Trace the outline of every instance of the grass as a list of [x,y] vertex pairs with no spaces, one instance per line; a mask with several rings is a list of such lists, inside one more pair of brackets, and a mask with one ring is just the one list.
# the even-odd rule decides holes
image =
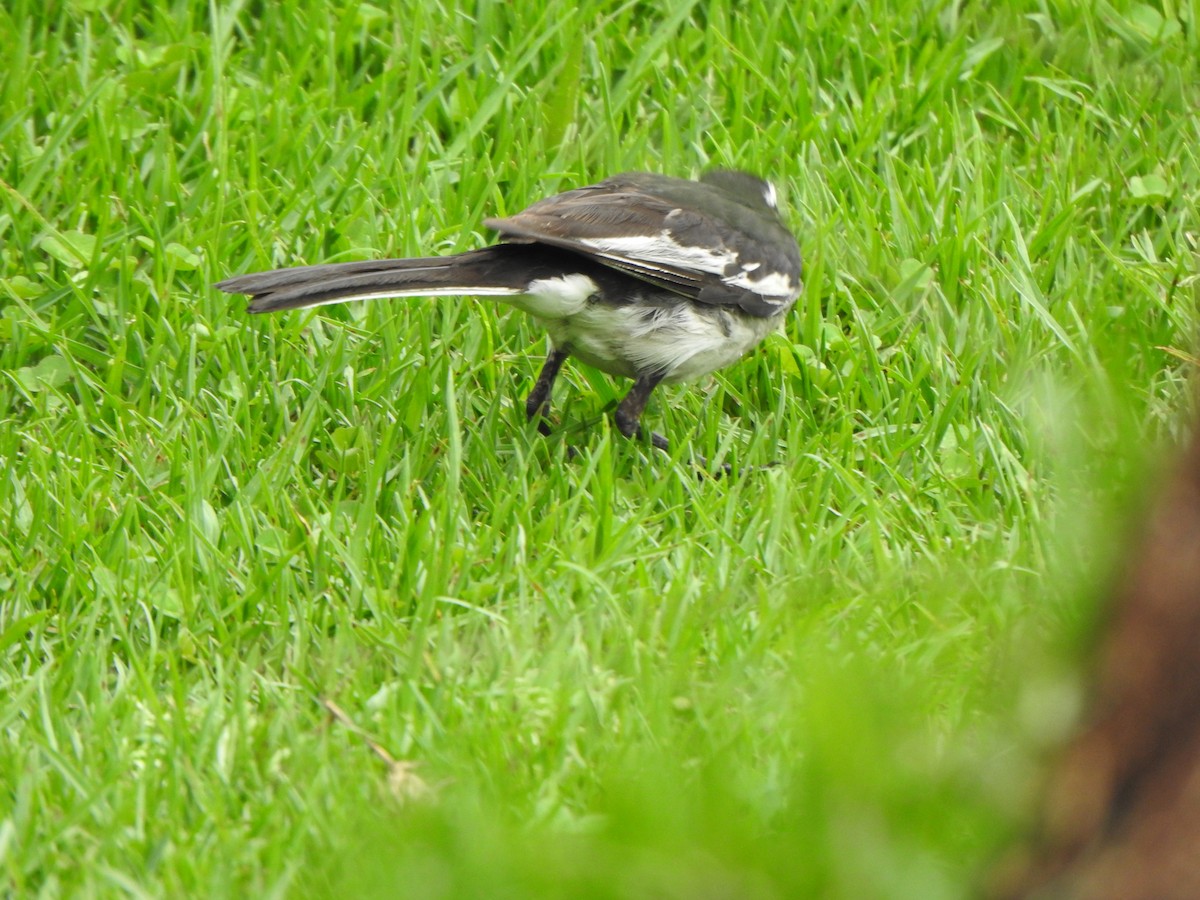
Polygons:
[[[1080,696],[1069,667],[1126,529],[1119,522],[1189,410],[1198,281],[1200,6],[1190,3],[944,2],[562,4],[168,3],[14,1],[0,13],[7,58],[0,96],[0,893],[20,895],[956,897],[968,894],[1027,814],[1037,758],[1063,731]],[[807,258],[806,289],[786,330],[741,364],[695,386],[663,390],[645,419],[680,447],[672,459],[619,438],[605,414],[624,386],[569,363],[556,396],[557,433],[543,439],[522,418],[544,345],[529,321],[480,299],[379,303],[252,320],[210,285],[226,275],[286,264],[453,251],[486,242],[481,219],[626,168],[692,175],[710,164],[746,167],[775,179]],[[718,481],[698,478],[682,458],[690,449],[739,467],[781,459],[780,468]],[[433,799],[400,802],[415,773]]]

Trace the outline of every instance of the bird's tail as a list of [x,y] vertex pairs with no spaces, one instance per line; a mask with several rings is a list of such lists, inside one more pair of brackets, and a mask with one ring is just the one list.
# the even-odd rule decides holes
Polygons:
[[461,294],[507,296],[524,293],[538,266],[512,257],[529,254],[533,248],[512,244],[498,245],[445,257],[390,259],[329,264],[281,269],[233,277],[215,285],[222,291],[250,295],[249,312],[260,313],[382,297],[457,295]]

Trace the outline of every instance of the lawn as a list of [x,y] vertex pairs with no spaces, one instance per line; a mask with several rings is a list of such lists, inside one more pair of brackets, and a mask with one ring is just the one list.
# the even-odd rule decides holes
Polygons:
[[[1043,756],[1066,733],[1083,697],[1076,664],[1145,487],[1187,423],[1200,283],[1200,3],[933,0],[437,3],[12,1],[0,9],[0,823],[0,894],[23,896],[804,897],[965,897],[1027,820]],[[673,439],[671,456],[619,436],[610,409],[627,385],[569,362],[555,394],[555,432],[544,438],[522,415],[546,342],[531,321],[484,298],[384,301],[255,318],[210,285],[229,275],[284,265],[460,251],[491,241],[481,220],[625,169],[693,175],[715,165],[771,176],[806,257],[805,290],[787,326],[742,363],[699,383],[656,391],[644,421]],[[691,454],[734,467],[732,478],[698,477]]]

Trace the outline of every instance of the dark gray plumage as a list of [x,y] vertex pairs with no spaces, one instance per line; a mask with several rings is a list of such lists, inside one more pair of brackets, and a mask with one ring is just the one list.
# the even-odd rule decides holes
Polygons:
[[[530,418],[545,413],[555,377],[568,355],[609,373],[634,378],[634,386],[617,409],[617,423],[624,435],[637,435],[645,403],[657,383],[689,380],[735,362],[778,326],[799,296],[802,264],[798,244],[775,210],[774,190],[768,183],[745,173],[719,170],[694,181],[644,173],[628,173],[544,199],[510,217],[485,221],[502,236],[498,245],[445,257],[379,260],[291,268],[235,277],[218,283],[220,290],[251,295],[248,311],[258,313],[370,298],[472,294],[498,297],[536,318],[549,332],[552,349],[526,406]],[[666,448],[666,440],[653,434],[654,445]]]

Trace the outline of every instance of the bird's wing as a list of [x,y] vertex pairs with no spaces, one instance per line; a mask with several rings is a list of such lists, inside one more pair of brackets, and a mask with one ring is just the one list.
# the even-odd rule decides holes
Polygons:
[[707,304],[737,306],[751,315],[767,317],[791,306],[800,291],[800,254],[794,237],[767,205],[744,203],[724,189],[701,182],[636,174],[611,178],[598,184],[549,197],[510,217],[486,221],[508,241],[542,243],[570,250],[660,287]]

